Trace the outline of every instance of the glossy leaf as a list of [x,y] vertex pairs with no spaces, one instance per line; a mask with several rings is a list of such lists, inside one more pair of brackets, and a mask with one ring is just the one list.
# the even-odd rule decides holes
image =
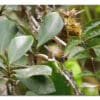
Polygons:
[[45,64],[49,66],[53,69],[52,75],[50,76],[55,86],[56,91],[55,92],[50,94],[51,95],[71,95],[72,93],[72,89],[70,85],[68,85],[69,83],[65,81],[67,80],[63,77],[65,76],[63,76],[59,73],[58,69],[56,69],[55,61],[49,61],[46,63]]
[[51,94],[54,95],[71,95],[73,91],[71,86],[69,84],[67,80],[66,82],[66,79],[59,73],[53,73],[53,75],[51,77],[54,83],[56,91],[53,93]]
[[10,64],[16,61],[22,57],[31,47],[33,43],[33,39],[32,36],[17,36],[19,37],[15,37],[14,40],[13,38],[9,46],[8,50],[8,54],[9,62]]
[[5,51],[6,50],[7,50],[9,44],[12,38],[14,38],[18,30],[17,29],[16,25],[13,21],[6,19],[2,18],[1,20],[0,18],[0,54],[2,54],[3,55]]
[[16,76],[18,77],[27,78],[32,76],[43,75],[51,75],[52,73],[52,69],[49,67],[45,65],[34,65],[32,66],[27,67],[29,68],[24,69],[16,70]]
[[39,95],[43,94],[47,94],[55,92],[55,88],[53,83],[51,79],[48,77],[40,76],[36,76],[38,77],[24,78],[18,77],[19,80],[31,91]]
[[40,26],[40,28],[38,34],[38,43],[37,47],[39,47],[45,43],[49,40],[51,39],[59,33],[62,29],[64,25],[62,18],[60,16],[57,12],[52,12],[48,14],[47,14],[44,19]]

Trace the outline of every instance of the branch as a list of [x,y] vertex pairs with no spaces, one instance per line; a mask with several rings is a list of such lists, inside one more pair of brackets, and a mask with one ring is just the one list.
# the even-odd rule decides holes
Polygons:
[[[59,71],[65,78],[70,84],[74,90],[76,95],[83,95],[78,87],[75,82],[71,73],[65,69],[64,70],[65,66],[64,65],[62,70],[60,67],[59,67],[55,58],[50,59],[47,55],[43,54],[38,54],[35,56],[41,57],[48,61],[54,61],[55,65],[56,65],[56,67]],[[46,46],[44,47],[48,49]]]
[[36,56],[44,59],[47,60],[49,59],[47,55],[43,54],[36,54]]
[[64,41],[59,38],[59,37],[56,36],[52,39],[54,40],[60,44],[64,46],[68,45],[64,42]]
[[[74,90],[76,95],[82,95],[81,91],[80,90],[74,81],[74,80],[70,72],[64,69],[62,70],[58,65],[56,61],[55,62],[56,68],[58,69],[60,73],[64,76],[67,81],[68,79],[68,81]],[[55,60],[55,59],[54,58],[54,60]]]
[[[22,6],[25,10],[26,14],[28,18],[30,27],[33,33],[35,32],[39,32],[38,31],[40,27],[39,23],[38,23],[34,17],[32,15],[30,10],[28,10],[26,6]],[[66,46],[66,43],[58,37],[56,35],[53,39],[60,44],[64,46]]]
[[25,10],[25,12],[29,21],[29,24],[32,32],[35,33],[33,32],[38,32],[37,27],[37,23],[33,17],[30,10],[28,10],[26,6],[22,5],[24,6],[20,6]]

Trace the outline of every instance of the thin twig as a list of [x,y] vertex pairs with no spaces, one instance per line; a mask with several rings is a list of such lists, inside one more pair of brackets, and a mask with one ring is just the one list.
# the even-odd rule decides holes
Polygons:
[[81,10],[76,13],[75,12],[75,16],[85,11],[86,10]]
[[47,45],[44,45],[44,48],[51,53],[51,52]]
[[34,24],[36,27],[37,28],[41,27],[40,26],[39,24],[31,14],[31,19]]
[[70,83],[74,90],[77,96],[78,95],[83,95],[80,90],[76,83],[75,82],[72,75],[69,71],[65,69],[65,66],[63,67],[64,69],[62,70],[65,75],[66,75],[66,80],[68,78],[69,83]]
[[94,73],[96,72],[94,61],[94,59],[95,58],[91,57],[91,62]]
[[64,46],[68,45],[64,42],[64,41],[59,38],[60,37],[55,36],[53,39],[57,42]]

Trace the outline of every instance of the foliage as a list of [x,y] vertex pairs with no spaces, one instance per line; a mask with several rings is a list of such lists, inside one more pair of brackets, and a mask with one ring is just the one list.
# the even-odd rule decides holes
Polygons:
[[[80,14],[81,15],[85,13],[88,20],[85,21],[86,25],[83,24],[83,28],[81,28],[81,24],[82,20],[80,18],[80,22],[78,22],[76,16],[81,12],[74,9],[66,11],[65,6],[61,6],[61,10],[59,6],[52,7],[54,6],[47,6],[43,5],[37,6],[21,6],[0,6],[0,95],[32,95],[30,96],[37,95],[99,95],[100,68],[98,68],[100,64],[100,20],[95,18],[95,20],[92,19],[91,11],[91,7],[86,6],[82,7],[87,11]],[[100,13],[97,6],[96,12]],[[77,16],[80,17],[82,16]]]

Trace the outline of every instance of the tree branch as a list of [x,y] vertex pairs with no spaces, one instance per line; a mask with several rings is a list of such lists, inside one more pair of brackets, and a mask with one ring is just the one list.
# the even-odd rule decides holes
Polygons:
[[28,10],[26,6],[23,5],[22,8],[24,9],[28,19],[29,20],[29,24],[32,32],[35,33],[33,32],[38,32],[37,27],[38,27],[38,23],[35,19],[34,17],[33,19],[33,17],[30,10]]
[[54,40],[60,44],[64,46],[68,45],[64,42],[64,41],[59,38],[59,37],[56,36],[52,39]]
[[[59,71],[65,78],[70,84],[74,90],[76,95],[83,95],[78,87],[75,82],[72,75],[71,76],[70,72],[64,69],[62,70],[58,65],[55,59],[55,63],[56,67]],[[63,65],[63,67],[64,67],[64,66]]]
[[[33,33],[35,32],[39,32],[38,31],[40,27],[39,23],[38,23],[34,17],[32,16],[31,11],[28,10],[26,6],[21,6],[24,7],[26,14],[28,18],[30,27]],[[60,44],[64,46],[66,46],[66,43],[58,37],[56,35],[53,39]]]

